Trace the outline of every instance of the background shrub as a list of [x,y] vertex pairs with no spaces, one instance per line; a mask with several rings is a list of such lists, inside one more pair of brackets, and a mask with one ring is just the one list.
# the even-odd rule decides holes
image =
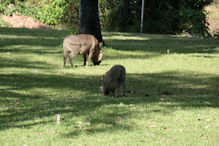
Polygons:
[[[78,15],[79,4],[77,0],[6,0],[0,4],[0,12],[7,15],[11,15],[15,12],[17,12],[21,15],[30,16],[35,19],[45,24],[52,26],[63,24],[67,25],[71,24],[72,25],[77,25],[79,20],[78,19],[79,13]],[[15,4],[13,5],[15,6],[10,9],[8,9],[8,4]]]
[[[181,33],[186,32],[193,34],[200,34],[204,36],[208,35],[208,24],[206,20],[206,16],[205,7],[213,2],[213,0],[182,0],[178,1],[168,0],[163,1],[157,0],[152,0],[148,1],[145,1],[144,24],[143,32],[156,33],[164,33],[177,34]],[[0,12],[6,14],[11,15],[15,12],[19,12],[20,14],[30,16],[40,21],[45,24],[53,26],[60,25],[71,26],[74,30],[77,29],[79,22],[79,0],[2,0],[0,7]],[[141,0],[99,0],[99,12],[101,23],[102,29],[109,31],[114,31],[139,32],[140,28]],[[8,5],[12,3],[14,7],[8,10]]]
[[[208,35],[208,24],[206,20],[206,13],[204,7],[208,5],[214,1],[212,0],[185,0],[177,1],[167,0],[163,1],[157,0],[152,0],[148,1],[145,1],[144,22],[144,26],[143,31],[153,33],[167,33],[176,34],[180,33],[187,32],[194,34]],[[100,11],[102,23],[106,26],[105,29],[115,31],[113,30],[120,31],[130,31],[139,32],[140,28],[141,1],[142,0],[131,0],[133,1],[125,0],[114,0],[114,2],[105,0],[100,1]]]

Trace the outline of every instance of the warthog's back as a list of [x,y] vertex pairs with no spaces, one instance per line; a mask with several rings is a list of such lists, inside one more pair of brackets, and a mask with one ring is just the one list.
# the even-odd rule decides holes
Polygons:
[[98,42],[94,36],[86,34],[80,34],[78,35],[71,35],[65,38],[63,42],[63,44],[79,45],[84,46],[89,46],[89,47],[93,45],[94,44],[98,43]]
[[120,65],[116,65],[114,66],[109,70],[109,74],[110,76],[119,75],[122,73],[126,73],[126,71],[124,67]]
[[126,71],[124,67],[120,65],[116,65],[112,67],[106,74],[105,78],[108,78],[108,80],[113,80],[111,81],[117,84],[118,82],[118,84],[122,84],[125,80]]
[[110,93],[110,92],[114,94],[115,90],[116,92],[116,97],[118,97],[120,85],[121,86],[122,84],[123,88],[123,95],[125,96],[126,89],[125,88],[126,84],[125,86],[125,82],[126,78],[125,80],[126,71],[124,67],[120,65],[116,65],[112,67],[105,75],[104,77],[103,75],[103,86],[102,91],[104,95],[109,95]]
[[76,35],[72,35],[67,37],[66,37],[63,42],[63,45],[69,44],[76,45],[81,45],[81,43],[79,37],[75,36]]

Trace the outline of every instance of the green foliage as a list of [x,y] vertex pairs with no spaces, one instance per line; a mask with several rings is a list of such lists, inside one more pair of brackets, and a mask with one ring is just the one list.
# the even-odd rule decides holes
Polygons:
[[[157,0],[145,1],[144,22],[144,26],[143,31],[153,33],[167,33],[176,34],[180,33],[187,32],[194,34],[208,35],[208,24],[206,21],[206,14],[204,10],[205,6],[210,4],[214,0],[185,0],[177,1],[167,0],[163,1]],[[135,0],[131,1],[127,0],[122,0],[122,4],[119,5],[119,0],[114,0],[113,2],[105,0],[101,0],[100,3],[101,20],[107,30],[115,31],[130,31],[139,32],[140,28],[141,0]]]
[[171,33],[175,34],[185,32],[194,33],[198,33],[203,35],[207,35],[208,27],[208,25],[206,21],[206,15],[204,9],[204,7],[212,2],[211,0],[207,1],[199,1],[195,0],[187,1],[189,0],[176,1],[178,2],[169,0],[167,1],[163,1],[153,0],[153,2],[150,1],[146,7],[145,26],[145,31],[154,31],[161,33]]
[[[52,26],[65,23],[66,24],[77,24],[78,22],[78,1],[76,0],[70,0],[72,1],[64,0],[28,0],[24,1],[14,0],[6,0],[6,1],[0,4],[0,12],[3,12],[4,14],[11,15],[15,12],[17,12],[22,15],[29,16],[40,21],[45,24],[52,25]],[[12,8],[8,9],[8,4],[14,4]]]
[[71,33],[69,34],[75,35],[79,33],[79,31],[78,27],[73,25],[69,25],[69,27],[68,27]]
[[114,21],[115,17],[116,17],[118,8],[117,7],[119,4],[118,0],[106,1],[108,0],[100,0],[99,3],[99,15],[102,25],[104,29],[108,30],[113,28],[114,31],[118,29],[119,32],[119,25],[118,21]]
[[[163,1],[157,0],[151,0],[145,2],[144,22],[144,26],[143,31],[153,33],[164,33],[177,34],[181,33],[188,32],[192,34],[200,34],[204,36],[208,35],[208,24],[206,20],[206,13],[203,8],[213,2],[213,0],[182,0],[178,1],[168,0]],[[15,12],[18,12],[24,15],[30,16],[46,24],[51,25],[57,25],[64,24],[68,26],[72,26],[72,24],[75,29],[79,22],[79,0],[22,0],[24,1],[16,0],[1,0],[3,1],[0,5],[0,12],[11,15]],[[101,23],[102,28],[108,31],[120,31],[135,32],[139,32],[140,28],[141,0],[99,0],[99,12]],[[15,6],[8,10],[8,5],[12,3]]]
[[121,3],[123,4],[119,3],[119,0],[107,1],[109,0],[100,0],[99,3],[100,18],[102,23],[103,23],[104,27],[107,31],[129,31],[133,30],[133,32],[136,32],[138,30],[134,29],[133,28],[133,27],[139,24],[138,16],[137,11],[139,9],[138,6],[140,6],[138,1],[134,0],[135,1],[123,0],[125,2]]
[[16,10],[15,7],[13,7],[9,8],[9,5],[14,3],[14,0],[4,0],[6,1],[1,0],[0,7],[0,13],[6,14],[12,16],[13,13],[17,11]]
[[[64,5],[62,5],[65,0],[44,0],[42,1],[38,1],[37,6],[35,9],[35,15],[34,13],[35,18],[36,18],[42,22],[46,24],[53,25],[55,25],[61,22],[64,14],[64,9],[67,7]],[[35,7],[30,7],[33,8]]]

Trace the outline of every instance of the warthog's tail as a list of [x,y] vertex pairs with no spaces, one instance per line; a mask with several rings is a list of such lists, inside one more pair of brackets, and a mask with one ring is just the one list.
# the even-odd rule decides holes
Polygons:
[[63,45],[64,55],[64,68],[66,65],[66,59],[68,56],[68,49],[66,45],[65,41],[63,41]]

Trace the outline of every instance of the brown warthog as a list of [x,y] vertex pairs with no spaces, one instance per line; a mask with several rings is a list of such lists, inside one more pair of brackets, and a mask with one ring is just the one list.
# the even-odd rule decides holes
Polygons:
[[72,58],[76,56],[77,55],[83,55],[84,59],[84,65],[86,65],[87,56],[86,56],[88,53],[88,65],[89,67],[92,59],[93,64],[95,65],[99,65],[101,62],[103,53],[102,52],[101,48],[102,44],[100,43],[98,43],[98,41],[93,35],[85,34],[80,34],[78,35],[72,35],[65,38],[63,42],[64,56],[64,68],[66,65],[66,59],[68,56],[68,52],[71,52],[71,55],[69,56],[69,60],[72,67],[75,67],[72,62]]
[[104,95],[109,95],[111,91],[111,93],[114,95],[116,91],[116,97],[118,97],[119,93],[119,89],[122,84],[123,86],[123,96],[125,96],[126,92],[126,80],[125,75],[126,77],[126,72],[125,67],[124,67],[120,65],[116,65],[112,67],[105,75],[104,77],[103,75],[103,82],[101,87],[101,91],[102,91]]

